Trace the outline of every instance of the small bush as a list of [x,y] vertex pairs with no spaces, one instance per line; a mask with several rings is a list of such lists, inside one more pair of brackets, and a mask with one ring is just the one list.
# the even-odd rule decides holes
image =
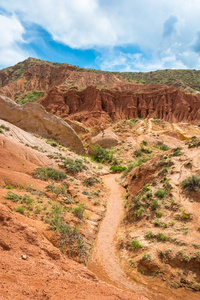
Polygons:
[[51,191],[51,192],[56,194],[57,195],[66,195],[66,190],[65,185],[60,186],[56,186],[53,184],[49,184],[46,188],[47,191]]
[[166,235],[162,233],[158,233],[156,236],[157,240],[159,241],[163,241],[163,242],[168,240],[167,236]]
[[1,128],[7,131],[9,131],[11,129],[3,124],[1,124],[0,127]]
[[196,191],[198,187],[199,189],[200,185],[200,178],[194,175],[190,176],[192,177],[189,177],[182,181],[182,187],[190,191]]
[[133,239],[130,243],[131,248],[133,248],[135,250],[140,249],[142,247],[138,240],[137,239]]
[[86,207],[84,203],[82,203],[80,204],[72,210],[73,214],[80,219],[83,219],[83,215]]
[[19,195],[12,192],[8,192],[6,196],[5,197],[5,198],[13,201],[14,202],[19,202],[22,198],[23,197]]
[[48,180],[50,178],[57,181],[65,179],[67,177],[65,173],[61,171],[51,168],[38,168],[33,172],[33,176],[36,178],[43,180]]
[[178,148],[174,148],[173,151],[172,156],[179,156],[183,154],[181,151],[182,147],[176,147]]
[[55,140],[51,139],[46,139],[46,143],[47,143],[52,146],[55,147],[57,147],[59,145]]
[[145,236],[144,234],[145,239],[150,239],[154,238],[154,236],[152,232],[153,231],[150,231],[146,232]]
[[88,178],[83,181],[83,185],[88,186],[93,186],[96,184],[94,183],[99,183],[100,182],[97,178],[93,177],[90,177]]
[[146,191],[150,191],[151,189],[150,184],[148,182],[146,185],[142,187],[142,190]]
[[110,150],[106,149],[104,149],[100,146],[99,145],[95,145],[94,147],[93,145],[93,149],[92,147],[94,153],[91,155],[93,156],[91,156],[94,161],[101,163],[107,163],[111,164],[113,161],[113,154]]
[[11,186],[5,186],[5,189],[15,189]]
[[15,208],[15,211],[20,213],[23,214],[24,214],[24,207],[23,206],[19,206]]
[[163,144],[157,147],[159,148],[159,149],[163,151],[166,151],[170,149],[167,145]]
[[110,170],[114,173],[119,173],[124,171],[128,169],[127,168],[123,166],[118,166],[114,165],[110,167]]
[[159,207],[158,201],[154,199],[151,204],[152,209],[155,210]]
[[156,196],[160,198],[164,198],[166,194],[166,191],[160,188],[155,192],[155,196]]
[[70,172],[75,173],[81,172],[82,170],[87,169],[86,165],[84,165],[81,159],[76,159],[74,160],[70,158],[66,158],[64,164],[65,169]]

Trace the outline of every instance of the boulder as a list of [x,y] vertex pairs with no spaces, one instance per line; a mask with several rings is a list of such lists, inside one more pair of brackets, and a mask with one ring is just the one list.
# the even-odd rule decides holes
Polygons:
[[110,148],[119,144],[120,141],[119,140],[116,134],[111,131],[108,130],[100,132],[98,135],[97,135],[91,138],[90,143],[90,148],[94,145],[99,145],[103,148]]
[[18,105],[12,100],[4,96],[0,96],[0,118],[13,124],[19,127],[24,130],[43,136],[47,138],[51,138],[57,141],[61,144],[80,154],[84,154],[85,152],[83,145],[80,139],[72,128],[64,121],[58,117],[52,114],[47,112],[40,104],[36,103],[28,103],[23,106]]

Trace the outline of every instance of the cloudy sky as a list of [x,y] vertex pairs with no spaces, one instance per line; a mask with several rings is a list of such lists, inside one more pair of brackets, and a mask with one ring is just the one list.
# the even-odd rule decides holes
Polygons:
[[82,67],[114,71],[147,71],[170,68],[185,69],[200,69],[200,0],[81,0],[0,0],[0,68],[8,67],[31,56],[41,59],[57,62],[64,62]]

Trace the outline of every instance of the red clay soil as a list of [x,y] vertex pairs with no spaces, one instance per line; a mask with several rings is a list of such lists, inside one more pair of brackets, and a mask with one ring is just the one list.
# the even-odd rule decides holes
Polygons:
[[144,298],[131,292],[127,292],[123,291],[99,281],[95,275],[84,267],[68,259],[44,237],[49,235],[48,230],[42,222],[31,220],[17,213],[13,213],[4,205],[0,204],[0,263],[1,267],[0,276],[0,299],[48,299],[89,300],[93,299],[98,300],[102,299],[109,300],[115,300],[119,299],[128,300],[132,299],[137,300],[145,299]]

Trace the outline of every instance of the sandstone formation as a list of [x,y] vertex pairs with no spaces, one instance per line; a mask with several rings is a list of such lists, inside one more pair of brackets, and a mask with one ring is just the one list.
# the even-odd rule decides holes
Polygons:
[[18,105],[13,101],[7,97],[1,96],[0,99],[0,104],[1,108],[0,113],[0,118],[13,124],[27,131],[41,135],[45,137],[54,139],[65,146],[70,148],[78,153],[84,153],[84,149],[83,145],[81,141],[72,128],[65,122],[59,118],[45,111],[45,109],[40,105],[36,103],[30,103],[23,106]]
[[91,138],[90,142],[90,146],[96,145],[100,145],[103,148],[110,148],[119,144],[119,139],[116,134],[110,131],[106,130],[107,131],[103,131],[94,137]]
[[124,84],[115,89],[105,90],[106,89],[100,90],[93,86],[88,87],[84,90],[80,91],[73,89],[63,91],[56,87],[52,88],[41,103],[46,109],[46,110],[63,118],[68,118],[82,122],[90,126],[103,123],[108,123],[111,121],[117,121],[122,119],[143,118],[147,118],[154,117],[168,121],[175,122],[188,122],[198,124],[200,120],[200,96],[185,93],[172,86],[170,87],[163,85],[155,85],[147,86]]

